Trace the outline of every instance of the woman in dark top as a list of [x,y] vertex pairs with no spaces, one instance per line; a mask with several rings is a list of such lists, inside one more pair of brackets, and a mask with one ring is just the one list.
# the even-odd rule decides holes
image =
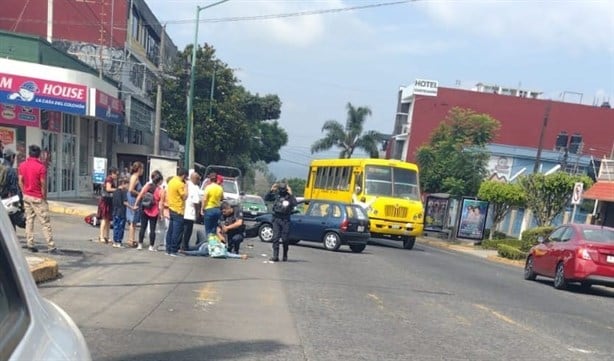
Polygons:
[[109,236],[112,217],[112,205],[113,193],[116,189],[117,185],[117,178],[119,173],[117,167],[111,167],[105,180],[101,192],[101,196],[99,202],[97,215],[100,221],[100,230],[99,241],[103,243],[109,243]]

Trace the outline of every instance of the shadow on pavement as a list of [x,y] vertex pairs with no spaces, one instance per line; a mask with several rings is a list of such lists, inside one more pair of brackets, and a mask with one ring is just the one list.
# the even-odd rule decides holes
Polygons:
[[102,283],[90,284],[68,285],[59,285],[49,284],[39,287],[42,288],[60,288],[64,289],[73,288],[94,288],[117,287],[131,287],[154,286],[173,286],[182,285],[201,284],[214,283],[233,282],[256,281],[267,281],[271,279],[259,278],[235,278],[233,279],[202,280],[198,280],[179,282],[162,282],[140,283],[135,282],[123,283],[114,283],[108,284]]
[[276,341],[268,340],[263,341],[243,342],[222,342],[214,344],[198,346],[170,351],[156,352],[146,352],[130,355],[116,357],[100,358],[93,358],[99,361],[147,361],[180,360],[184,361],[219,360],[226,360],[247,357],[251,359],[265,359],[283,350],[286,346]]
[[[568,292],[576,294],[583,294],[604,297],[614,298],[614,289],[603,286],[593,286],[587,289],[580,286],[580,284],[575,283],[571,283],[567,285],[567,289],[559,292]],[[539,283],[545,286],[553,287],[553,281],[549,279],[538,278],[535,282]]]

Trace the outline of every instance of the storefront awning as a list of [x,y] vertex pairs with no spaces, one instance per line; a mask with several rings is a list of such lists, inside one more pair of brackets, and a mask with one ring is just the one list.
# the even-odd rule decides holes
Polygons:
[[583,198],[609,202],[614,202],[614,181],[598,181],[592,186],[583,194]]

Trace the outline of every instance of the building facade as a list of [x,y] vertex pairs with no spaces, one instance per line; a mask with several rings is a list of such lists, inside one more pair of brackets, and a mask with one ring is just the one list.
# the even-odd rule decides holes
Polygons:
[[[568,171],[579,172],[588,171],[591,158],[598,160],[614,152],[614,133],[606,131],[614,126],[614,110],[607,106],[592,106],[540,99],[540,93],[535,91],[488,86],[480,83],[472,90],[449,88],[437,86],[433,92],[427,93],[415,90],[415,86],[404,87],[399,90],[397,110],[393,132],[387,151],[387,157],[415,162],[417,148],[428,143],[432,133],[453,107],[467,108],[479,113],[485,113],[500,121],[501,127],[493,142],[496,145],[501,145],[497,157],[505,156],[513,163],[515,159],[514,149],[521,149],[523,159],[533,152],[532,162],[534,162],[543,130],[542,153],[542,171],[547,171],[549,164],[560,165]],[[508,154],[500,154],[507,149],[511,152]],[[529,166],[528,173],[532,172],[533,168]]]
[[69,198],[92,194],[94,157],[111,158],[115,127],[124,122],[124,109],[116,82],[107,78],[100,78],[96,71],[85,64],[63,53],[37,37],[0,32],[0,138],[5,146],[17,152],[17,164],[26,159],[28,144],[39,144],[43,150],[42,157],[48,168],[48,190],[50,198]]
[[[47,0],[31,0],[27,2],[13,2],[3,6],[3,15],[0,21],[0,28],[9,31],[37,35],[47,39],[54,47],[67,53],[96,69],[101,77],[107,77],[118,83],[120,97],[124,104],[125,117],[123,122],[114,125],[111,131],[115,135],[107,147],[112,149],[108,162],[123,168],[135,160],[146,161],[146,154],[152,154],[155,122],[155,95],[157,83],[163,71],[177,54],[177,49],[163,27],[143,0],[107,0],[95,1]],[[176,145],[164,140],[161,144],[161,153],[174,156],[177,152]],[[164,145],[176,147],[164,150]]]

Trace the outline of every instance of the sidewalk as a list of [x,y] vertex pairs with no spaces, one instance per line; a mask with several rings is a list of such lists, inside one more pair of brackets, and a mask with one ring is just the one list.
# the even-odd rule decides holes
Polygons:
[[[76,198],[57,200],[48,200],[49,212],[84,217],[97,212],[98,197],[93,197]],[[60,275],[58,264],[55,260],[38,255],[25,254],[25,258],[36,283],[44,282],[58,278]]]
[[519,267],[524,267],[524,261],[519,261],[507,259],[499,256],[497,250],[492,250],[484,249],[479,246],[476,246],[468,242],[454,242],[431,236],[424,236],[417,238],[417,242],[440,248],[453,250],[454,251],[472,255],[473,256],[486,259],[497,262]]
[[49,208],[50,212],[55,213],[65,214],[79,216],[84,217],[93,213],[95,214],[97,211],[98,198],[93,197],[81,198],[76,198],[57,200],[48,200]]

